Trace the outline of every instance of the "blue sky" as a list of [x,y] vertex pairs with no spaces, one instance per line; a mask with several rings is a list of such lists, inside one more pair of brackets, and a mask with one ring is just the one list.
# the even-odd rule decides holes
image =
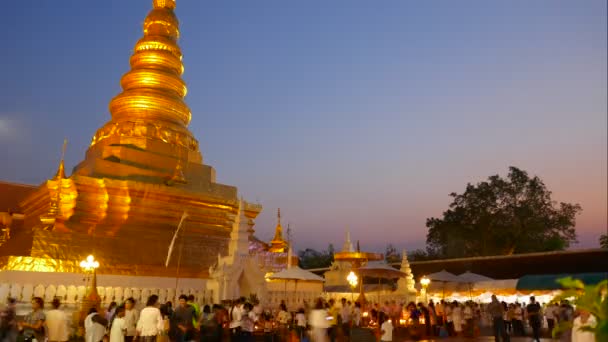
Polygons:
[[[381,1],[195,1],[179,0],[176,11],[181,24],[181,40],[189,92],[186,100],[192,110],[191,130],[199,140],[205,163],[216,167],[219,182],[238,186],[244,197],[265,205],[256,227],[259,237],[270,240],[278,206],[293,229],[297,247],[325,248],[330,242],[340,246],[346,229],[368,249],[382,250],[388,242],[410,249],[424,247],[426,217],[439,216],[448,207],[450,191],[462,192],[467,182],[478,182],[493,174],[505,174],[512,164],[544,179],[556,200],[580,203],[585,211],[578,217],[579,247],[596,247],[598,236],[607,230],[607,13],[605,1]],[[0,158],[4,161],[0,179],[37,184],[54,174],[64,136],[69,139],[66,164],[71,168],[82,159],[94,131],[109,119],[108,101],[120,91],[119,79],[126,71],[134,43],[142,36],[141,23],[152,5],[149,0],[71,1],[21,0],[4,3],[5,16],[0,26],[5,35],[0,62],[5,66],[0,83]]]

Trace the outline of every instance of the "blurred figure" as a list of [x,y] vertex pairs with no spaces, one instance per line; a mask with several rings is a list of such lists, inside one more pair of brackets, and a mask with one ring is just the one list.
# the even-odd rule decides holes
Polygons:
[[0,312],[0,342],[11,342],[16,340],[18,331],[17,326],[18,326],[16,318],[16,300],[13,298],[8,298],[7,302],[7,306]]
[[174,310],[174,317],[177,328],[176,335],[176,341],[181,342],[190,341],[193,337],[193,321],[196,317],[196,313],[193,307],[187,303],[188,297],[182,294],[179,298],[179,303],[178,307]]
[[98,313],[96,308],[91,308],[89,311],[87,316],[84,321],[85,335],[85,342],[98,342],[102,341],[105,335],[107,325],[108,321]]
[[141,312],[136,326],[137,336],[139,336],[143,342],[155,342],[158,335],[161,335],[164,329],[164,322],[159,308],[160,306],[157,295],[151,295],[148,299],[145,308]]
[[529,324],[533,331],[533,339],[538,342],[540,342],[540,330],[542,322],[541,309],[540,305],[535,301],[535,297],[531,295],[530,300],[530,304],[527,305],[526,310],[528,316]]
[[310,317],[309,321],[311,326],[312,332],[312,342],[327,342],[328,337],[327,330],[330,326],[329,321],[331,318],[326,310],[322,299],[318,298],[316,302],[313,310],[311,310]]
[[520,303],[515,303],[513,313],[513,321],[512,321],[514,336],[523,336],[525,335],[523,323],[523,310]]
[[581,309],[579,316],[574,319],[573,324],[571,336],[571,342],[594,342],[596,341],[594,333],[589,331],[582,330],[583,328],[588,327],[596,327],[597,322],[594,316],[587,311]]
[[296,325],[296,332],[300,342],[301,340],[302,342],[306,328],[307,323],[306,319],[305,310],[302,306],[297,312],[295,317]]
[[353,326],[356,327],[360,327],[361,325],[361,319],[362,315],[361,308],[361,303],[359,302],[355,302],[354,309],[353,308],[352,318]]
[[491,303],[487,305],[487,310],[490,315],[492,319],[495,342],[508,341],[508,337],[505,329],[503,316],[504,312],[504,308],[502,303],[498,302],[496,295],[492,295],[491,299]]
[[393,330],[394,328],[391,319],[386,319],[389,317],[382,313],[380,315],[380,319],[379,323],[381,323],[380,328],[381,337],[380,338],[381,342],[392,342],[393,340]]
[[61,342],[69,340],[70,326],[70,322],[68,317],[66,313],[62,310],[60,310],[61,303],[59,298],[54,298],[51,304],[53,308],[46,313],[46,319],[45,323],[47,331],[47,337],[49,342]]
[[115,313],[117,307],[117,303],[114,301],[112,301],[109,305],[105,313],[105,316],[108,321],[111,322]]
[[110,325],[110,337],[109,342],[124,342],[124,339],[126,331],[124,316],[125,316],[125,306],[116,307],[113,315],[113,319]]
[[139,319],[139,313],[135,307],[135,299],[131,297],[125,301],[125,316],[124,316],[126,332],[125,337],[125,342],[132,342],[136,334],[136,326]]
[[39,341],[43,341],[45,336],[44,328],[44,324],[46,317],[43,311],[44,302],[42,298],[38,297],[34,297],[31,302],[32,306],[32,312],[25,316],[23,321],[19,323],[19,327],[24,337],[26,342],[35,339]]

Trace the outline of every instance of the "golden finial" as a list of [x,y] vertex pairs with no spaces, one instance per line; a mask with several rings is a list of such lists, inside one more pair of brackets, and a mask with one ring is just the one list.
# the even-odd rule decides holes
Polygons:
[[278,224],[280,225],[281,216],[280,209],[281,208],[278,208],[278,212],[277,216],[278,220]]
[[64,161],[66,148],[67,144],[67,138],[64,138],[60,162],[58,168],[58,169],[54,178],[54,180],[58,180],[66,178]]
[[153,0],[153,7],[156,8],[163,8],[174,9],[176,5],[175,0]]

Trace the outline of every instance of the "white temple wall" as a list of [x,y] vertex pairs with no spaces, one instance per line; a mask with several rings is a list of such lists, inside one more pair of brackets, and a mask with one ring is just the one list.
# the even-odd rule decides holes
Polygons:
[[[138,307],[143,307],[148,297],[153,294],[158,295],[161,303],[168,301],[176,302],[179,295],[183,294],[195,296],[195,301],[202,305],[215,303],[213,289],[206,289],[207,279],[179,278],[176,291],[176,278],[112,275],[98,274],[97,279],[97,289],[102,301],[102,305],[107,306],[111,301],[121,302],[130,297],[135,298]],[[43,298],[47,303],[58,296],[66,306],[77,307],[87,292],[87,288],[90,284],[90,278],[81,273],[60,273],[13,271],[0,271],[0,301],[4,302],[9,297],[15,298],[23,304],[24,309],[28,309],[31,298],[36,296]]]

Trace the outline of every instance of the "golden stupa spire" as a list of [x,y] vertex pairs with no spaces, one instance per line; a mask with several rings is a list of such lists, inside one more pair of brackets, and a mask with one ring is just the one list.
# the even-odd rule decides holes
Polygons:
[[[198,143],[187,127],[191,119],[191,111],[184,101],[187,90],[186,85],[181,76],[184,70],[182,62],[182,53],[177,43],[179,36],[179,22],[174,12],[175,0],[154,0],[152,9],[145,18],[143,26],[143,36],[135,45],[133,54],[130,59],[131,70],[124,74],[121,80],[122,92],[112,99],[109,104],[112,119],[97,131],[92,140],[91,148],[98,144],[107,145],[119,145],[126,144],[133,145],[143,150],[179,158],[194,158],[193,162],[201,162]],[[191,156],[188,152],[195,152]]]
[[272,252],[284,252],[287,248],[287,243],[283,238],[282,234],[281,217],[280,208],[278,209],[277,220],[277,225],[275,229],[275,233],[274,238],[270,241],[271,245],[270,250]]

